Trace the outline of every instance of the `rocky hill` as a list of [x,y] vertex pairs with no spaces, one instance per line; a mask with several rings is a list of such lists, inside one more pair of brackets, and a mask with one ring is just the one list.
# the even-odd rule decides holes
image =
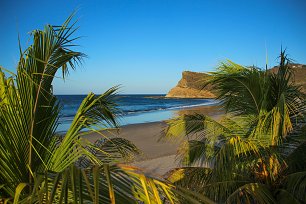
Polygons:
[[[291,64],[292,67],[294,71],[294,83],[297,85],[301,86],[301,88],[302,92],[306,94],[306,65],[298,64]],[[278,69],[278,67],[276,66],[271,69],[272,72],[276,72]]]
[[[166,96],[166,97],[173,98],[214,98],[217,96],[212,92],[214,92],[211,86],[206,86],[203,90],[203,84],[208,80],[210,76],[208,74],[197,72],[185,71],[182,73],[182,77],[181,79],[175,87],[170,90]],[[306,65],[297,64],[293,64],[291,65],[294,70],[295,75],[295,79],[294,83],[301,86],[304,93],[306,93]],[[276,72],[278,68],[277,66],[271,69],[272,72]]]
[[166,97],[173,98],[215,98],[215,94],[211,91],[211,87],[209,86],[208,86],[203,89],[203,85],[207,80],[210,76],[208,74],[196,72],[186,71],[183,71],[181,80],[178,82],[177,86],[171,89],[166,96]]

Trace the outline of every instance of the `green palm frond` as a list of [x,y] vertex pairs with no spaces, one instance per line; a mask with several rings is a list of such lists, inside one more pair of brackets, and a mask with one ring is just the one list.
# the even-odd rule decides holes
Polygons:
[[[237,136],[233,137],[226,142],[220,149],[216,155],[215,160],[214,168],[215,170],[215,174],[220,178],[224,177],[225,178],[231,178],[233,173],[233,168],[235,169],[238,162],[239,164],[241,160],[245,159],[250,156],[257,155],[257,157],[261,158],[261,148],[257,141],[253,141],[248,139],[242,139],[241,137]],[[247,161],[243,166],[238,166],[241,170],[245,168],[245,165],[248,165]]]
[[[128,140],[121,138],[115,137],[117,138],[104,138],[97,140],[94,144],[90,143],[86,143],[87,146],[86,149],[98,158],[102,163],[107,164],[114,164],[122,162],[128,162],[133,161],[136,156],[140,154],[140,150],[132,143]],[[77,167],[78,166],[85,168],[93,164],[90,160],[90,159],[85,156],[87,155],[85,155],[81,157],[77,163]]]
[[181,167],[183,168],[179,168],[173,169],[166,174],[166,178],[170,181],[175,184],[189,189],[198,190],[209,183],[211,179],[213,170],[209,168],[201,167]]
[[184,165],[202,165],[200,166],[206,165],[210,166],[210,159],[211,161],[219,150],[219,147],[214,143],[209,141],[209,140],[205,138],[201,140],[191,140],[185,141],[179,148],[177,157],[178,156],[180,159],[180,163]]
[[[131,161],[135,158],[136,155],[140,154],[140,151],[134,144],[127,140],[123,138],[112,138],[103,142],[98,145],[94,145],[110,156],[108,157],[103,157],[111,160],[108,160],[116,163],[122,161],[126,162]],[[101,156],[101,160],[103,161],[103,159]]]
[[141,198],[140,200],[144,201],[146,203],[161,203],[165,202],[174,203],[179,202],[177,199],[176,195],[174,193],[175,188],[172,184],[168,183],[164,180],[149,177],[142,174],[141,174],[137,168],[128,166],[122,166],[121,164],[120,168],[128,175],[132,177],[134,182],[138,185],[133,185],[136,187],[135,190],[136,195],[135,198]]
[[288,166],[286,170],[287,173],[290,173],[302,171],[306,169],[306,142],[304,142],[298,146],[286,159],[286,162]]
[[[27,48],[24,52],[20,52],[21,56],[17,68],[17,74],[11,77],[6,79],[3,72],[1,71],[1,121],[0,133],[1,155],[7,155],[0,160],[2,173],[0,173],[0,177],[1,183],[5,183],[5,189],[8,194],[12,195],[14,191],[13,186],[23,182],[32,182],[33,172],[44,170],[49,165],[46,160],[52,153],[48,146],[54,144],[53,140],[58,123],[59,112],[61,107],[52,92],[52,84],[55,74],[60,68],[68,70],[69,67],[73,68],[81,61],[84,54],[70,50],[73,40],[68,39],[75,30],[73,27],[67,27],[72,19],[71,15],[63,25],[56,29],[52,26],[48,25],[42,30],[36,30],[32,32],[33,40],[32,45]],[[13,153],[7,153],[8,149]]]
[[290,62],[286,56],[285,51],[282,51],[280,57],[280,64],[277,72],[262,71],[258,69],[239,66],[234,63],[223,63],[216,72],[211,72],[212,78],[209,83],[213,84],[218,93],[218,97],[221,101],[221,104],[227,112],[237,115],[254,115],[258,117],[257,122],[259,123],[255,124],[253,135],[269,137],[272,144],[278,144],[283,142],[283,138],[287,136],[292,130],[292,117],[299,115],[305,111],[304,94],[300,92],[300,87],[294,85],[294,72],[290,67]]
[[219,203],[224,202],[228,197],[230,195],[234,192],[240,187],[250,182],[249,178],[245,178],[245,180],[238,179],[228,180],[219,180],[214,174],[214,170],[212,169],[201,167],[182,167],[184,168],[179,168],[169,171],[166,176],[168,180],[172,182],[177,186],[192,190],[196,194],[200,194],[206,196],[206,197]]
[[[119,87],[113,87],[100,96],[91,93],[83,100],[68,131],[61,136],[56,133],[61,105],[53,94],[52,85],[56,73],[61,70],[64,78],[69,73],[69,69],[75,69],[82,61],[83,53],[72,50],[75,46],[74,41],[79,38],[72,37],[76,30],[75,26],[76,22],[72,22],[73,14],[60,26],[47,25],[43,30],[36,30],[32,32],[33,42],[25,51],[20,51],[20,58],[17,68],[17,75],[10,73],[11,77],[6,77],[1,66],[0,76],[0,202],[29,203],[133,203],[141,202],[150,203],[178,203],[176,196],[173,192],[174,187],[167,181],[146,176],[139,170],[128,166],[121,166],[113,165],[119,162],[125,162],[134,155],[138,153],[138,149],[128,140],[121,138],[103,138],[103,143],[88,144],[82,136],[89,130],[96,131],[111,128],[118,128],[118,111],[116,101],[116,93]],[[76,162],[85,157],[90,163],[83,168]]]
[[196,138],[202,138],[208,136],[216,137],[214,136],[217,135],[221,135],[221,133],[225,133],[230,134],[231,130],[223,124],[207,116],[200,114],[195,114],[191,115],[184,115],[167,121],[168,127],[165,131],[167,135],[163,136],[166,139],[170,139],[168,140],[175,139],[181,137],[187,137],[185,136],[192,138],[192,136],[196,136]]
[[66,134],[78,134],[85,128],[89,128],[89,125],[93,126],[94,125],[98,125],[99,129],[106,128],[117,127],[117,115],[119,111],[115,102],[116,97],[116,93],[119,87],[113,87],[101,95],[97,97],[94,93],[89,93],[83,100],[77,111],[77,113],[74,118],[71,125]]
[[287,176],[283,181],[284,189],[290,193],[293,197],[302,202],[305,202],[306,200],[306,194],[305,196],[306,188],[306,172],[304,168],[304,171],[298,172],[293,173]]
[[200,193],[198,193],[194,191],[190,190],[186,188],[177,187],[177,190],[174,190],[175,193],[179,196],[180,196],[181,203],[192,204],[216,204],[215,202],[206,196]]
[[244,114],[258,114],[260,109],[261,98],[260,97],[265,87],[264,78],[264,72],[261,71],[255,68],[246,68],[236,64],[232,63],[224,63],[219,67],[217,72],[212,72],[212,79],[207,83],[213,84],[218,94],[217,98],[221,101],[224,106],[226,111],[233,113],[237,115]]
[[[294,85],[294,72],[290,66],[290,62],[283,50],[280,56],[280,64],[278,69],[273,71],[263,71],[254,67],[244,67],[229,61],[222,63],[216,72],[210,72],[212,79],[208,82],[214,86],[222,106],[228,114],[216,121],[206,116],[197,114],[178,117],[168,121],[166,138],[176,138],[180,137],[185,139],[178,154],[184,164],[190,166],[173,171],[169,178],[178,186],[186,187],[204,195],[217,202],[238,203],[274,203],[282,197],[287,196],[287,200],[294,202],[305,202],[305,197],[301,196],[305,188],[304,173],[293,174],[305,170],[304,160],[305,138],[302,132],[297,130],[303,120],[306,108],[305,97],[298,86]],[[201,171],[186,171],[185,168],[195,168],[200,169],[207,166],[207,162],[213,162],[210,166],[212,167],[209,179],[204,176]],[[193,165],[199,165],[199,167],[189,167]],[[200,182],[202,176],[205,182]]]
[[109,125],[117,126],[116,117],[116,105],[113,100],[114,99],[117,88],[115,87],[96,97],[92,92],[85,98],[83,100],[73,120],[71,125],[60,144],[60,145],[51,150],[53,152],[52,155],[47,162],[49,170],[60,172],[75,162],[85,154],[91,159],[94,159],[94,164],[98,161],[92,157],[94,157],[91,152],[87,151],[85,147],[82,144],[82,139],[80,136],[83,129],[94,125],[98,125],[105,128],[109,127]]
[[[231,74],[238,73],[246,69],[242,66],[230,60],[226,60],[226,61],[220,63],[220,64],[217,68],[218,73],[225,74]],[[213,73],[215,72],[210,72]]]
[[276,199],[276,203],[281,204],[288,204],[286,203],[295,204],[300,204],[300,203],[292,194],[287,191],[283,189],[278,189],[276,193],[275,194]]
[[272,194],[268,188],[264,185],[256,183],[249,183],[239,188],[233,193],[230,195],[226,201],[226,203],[244,203],[248,204],[255,203],[260,203],[267,204],[276,203],[276,202]]
[[171,190],[172,186],[167,182],[151,178],[137,172],[137,170],[128,166],[111,166],[105,165],[102,167],[95,166],[90,169],[86,169],[82,170],[72,165],[64,171],[59,173],[49,172],[39,175],[34,176],[35,186],[33,192],[28,197],[21,199],[19,197],[15,198],[15,202],[22,203],[30,203],[34,202],[39,203],[59,203],[63,202],[94,203],[133,203],[142,202],[161,203],[165,201],[172,203],[177,202]]

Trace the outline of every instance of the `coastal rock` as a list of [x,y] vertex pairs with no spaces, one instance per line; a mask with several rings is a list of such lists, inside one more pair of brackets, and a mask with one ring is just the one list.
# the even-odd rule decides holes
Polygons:
[[210,86],[203,87],[203,84],[211,77],[207,74],[198,72],[184,71],[182,74],[182,79],[178,82],[177,86],[171,89],[166,96],[166,97],[171,98],[215,98],[216,96],[211,89],[213,88]]
[[[166,97],[171,98],[215,98],[216,96],[212,87],[213,86],[207,86],[203,88],[203,84],[205,84],[210,77],[208,74],[197,72],[188,71],[184,71],[182,74],[182,78],[181,79],[175,87],[170,90],[166,96]],[[293,68],[295,77],[294,78],[294,83],[297,85],[301,86],[301,88],[302,92],[306,94],[306,65],[298,64],[291,64],[292,68]],[[274,67],[270,69],[271,72],[275,72],[278,70],[278,66]]]

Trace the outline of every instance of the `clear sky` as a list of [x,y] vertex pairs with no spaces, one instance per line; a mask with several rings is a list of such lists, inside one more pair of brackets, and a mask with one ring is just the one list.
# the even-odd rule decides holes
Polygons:
[[80,28],[77,34],[84,37],[77,42],[82,46],[77,48],[88,55],[82,67],[75,72],[72,72],[64,84],[61,80],[56,80],[54,85],[56,94],[82,94],[91,91],[99,94],[112,86],[122,84],[121,93],[165,93],[178,82],[183,70],[202,71],[212,71],[221,60],[229,59],[244,65],[254,65],[264,67],[267,47],[270,67],[276,65],[281,45],[286,48],[291,57],[297,62],[306,64],[306,0],[287,0],[267,1],[253,0],[229,1],[213,0],[209,1],[181,0],[101,0],[94,1],[86,0],[54,0],[50,1],[36,0],[19,1],[13,0],[0,0],[0,65],[14,71],[18,60],[18,44],[17,37],[20,32],[23,47],[27,47],[28,34],[32,29],[42,28],[46,23],[59,25],[76,9]]

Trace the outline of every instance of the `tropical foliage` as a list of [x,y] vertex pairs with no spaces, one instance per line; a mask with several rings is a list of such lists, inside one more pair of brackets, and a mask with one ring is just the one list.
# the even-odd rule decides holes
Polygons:
[[[64,79],[70,70],[74,70],[82,61],[84,54],[74,50],[76,38],[71,37],[77,32],[71,15],[61,26],[46,25],[43,30],[35,30],[30,34],[33,38],[32,45],[23,51],[20,45],[20,57],[17,67],[17,74],[13,73],[1,67],[0,76],[0,188],[0,202],[29,203],[116,203],[133,203],[142,202],[149,203],[176,202],[172,190],[173,186],[160,179],[154,179],[146,176],[138,169],[129,166],[117,165],[118,161],[123,161],[138,153],[137,148],[128,141],[122,138],[107,138],[96,129],[118,128],[117,117],[118,112],[115,98],[118,87],[113,87],[101,95],[97,96],[90,92],[80,106],[68,130],[63,136],[56,133],[61,108],[61,104],[53,94],[52,84],[56,74],[60,71]],[[94,144],[88,143],[83,137],[85,129],[95,131],[101,135],[101,139]]]
[[216,202],[237,203],[306,203],[306,170],[305,97],[298,86],[294,86],[294,71],[290,66],[290,61],[283,50],[280,56],[280,63],[277,71],[261,70],[254,67],[245,67],[229,61],[221,64],[217,71],[211,73],[212,77],[210,82],[217,92],[221,107],[226,111],[225,115],[217,120],[201,114],[185,115],[168,121],[169,126],[165,137],[169,139],[182,137],[186,139],[179,152],[179,158],[184,167],[175,169],[168,173],[168,177],[176,186],[188,188],[197,194],[204,195]]
[[[118,163],[128,161],[140,152],[129,140],[116,137],[108,138],[100,131],[118,127],[118,111],[116,101],[116,93],[119,87],[113,87],[101,95],[89,93],[80,106],[67,132],[61,135],[56,133],[61,108],[61,104],[53,94],[52,85],[58,71],[62,74],[60,78],[65,78],[71,69],[76,69],[86,55],[75,50],[77,37],[72,37],[77,30],[76,22],[72,22],[73,14],[60,26],[47,25],[43,30],[36,30],[31,33],[33,40],[31,45],[23,51],[20,46],[20,56],[16,74],[1,67],[0,76],[0,202],[15,203],[216,203],[224,202],[231,203],[306,203],[306,154],[305,97],[294,83],[294,73],[284,52],[281,52],[279,69],[275,72],[244,67],[229,61],[222,64],[217,71],[211,74],[213,78],[210,82],[218,92],[221,105],[227,114],[218,120],[200,114],[188,115],[170,120],[166,135],[168,139],[181,137],[188,138],[180,149],[179,156],[184,167],[175,169],[169,172],[167,180],[151,177],[143,174],[140,169]],[[83,137],[89,130],[101,135],[101,139],[94,144],[88,142]]]

